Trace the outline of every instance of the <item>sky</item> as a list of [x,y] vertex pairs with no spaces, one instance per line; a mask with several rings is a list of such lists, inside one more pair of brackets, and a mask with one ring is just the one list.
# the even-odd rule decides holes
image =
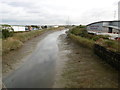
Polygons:
[[118,18],[118,3],[120,0],[0,0],[0,21],[1,19],[0,23],[2,24],[21,25],[37,24],[38,25],[57,25],[74,24],[80,25],[78,24],[86,25],[90,23],[98,21],[102,21],[117,20]]

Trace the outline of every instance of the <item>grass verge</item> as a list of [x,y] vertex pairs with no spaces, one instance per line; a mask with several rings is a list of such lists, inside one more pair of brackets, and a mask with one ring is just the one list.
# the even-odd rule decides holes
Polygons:
[[92,40],[90,40],[86,38],[74,35],[75,34],[69,34],[68,36],[73,40],[79,44],[89,48],[92,49],[94,44],[94,41]]

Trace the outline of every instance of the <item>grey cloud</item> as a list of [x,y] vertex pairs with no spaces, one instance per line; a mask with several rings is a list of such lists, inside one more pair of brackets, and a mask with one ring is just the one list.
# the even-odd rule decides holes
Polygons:
[[[0,2],[4,3],[5,9],[4,9],[0,12],[3,17],[3,23],[18,24],[53,24],[65,24],[68,16],[69,16],[72,18],[70,19],[72,24],[87,24],[91,22],[102,20],[108,20],[112,18],[113,17],[111,13],[111,8],[107,9],[106,8],[110,6],[106,4],[106,7],[102,8],[102,4],[101,7],[97,2],[96,5],[93,9],[93,6],[91,6],[96,4],[91,4],[94,2],[91,1],[96,1],[95,0],[91,0],[88,5],[86,1],[87,8],[85,5],[82,5],[82,0],[78,4],[76,3],[72,3],[68,0],[62,0],[58,1],[54,0],[0,0]],[[114,0],[110,0],[108,1],[114,2]],[[116,5],[116,2],[112,4],[115,5]],[[79,0],[76,0],[76,2],[79,2]],[[73,2],[74,2],[74,0],[70,0]],[[102,3],[102,1],[104,0],[101,0],[101,5]],[[98,5],[99,7],[96,6]],[[11,10],[8,9],[10,8]],[[105,4],[104,5],[105,7]]]

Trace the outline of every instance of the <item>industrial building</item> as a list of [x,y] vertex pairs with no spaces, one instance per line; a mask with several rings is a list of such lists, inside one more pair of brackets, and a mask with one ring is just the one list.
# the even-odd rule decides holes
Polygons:
[[103,33],[108,33],[119,34],[120,32],[120,20],[115,20],[117,21],[101,21],[92,23],[87,25],[87,31],[90,32],[88,31],[92,32],[90,31],[94,32]]

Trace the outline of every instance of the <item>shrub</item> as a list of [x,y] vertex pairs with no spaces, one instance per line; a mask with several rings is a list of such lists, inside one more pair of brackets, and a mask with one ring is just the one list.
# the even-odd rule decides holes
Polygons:
[[100,39],[100,37],[99,36],[95,36],[91,39],[95,41],[96,41]]
[[101,38],[105,39],[109,39],[110,36],[108,35],[96,35],[99,36]]
[[9,25],[4,24],[3,26],[2,24],[2,38],[12,37],[10,36],[12,36],[14,32],[13,28]]
[[11,32],[7,29],[2,29],[2,38],[4,38],[11,37],[13,34],[13,32]]
[[79,35],[83,37],[87,36],[87,29],[86,31],[85,26],[80,25],[80,26],[75,27],[70,30],[70,34],[71,33],[75,35]]
[[80,33],[81,33],[79,29],[77,29],[73,28],[71,32],[71,33],[76,35],[80,35]]

